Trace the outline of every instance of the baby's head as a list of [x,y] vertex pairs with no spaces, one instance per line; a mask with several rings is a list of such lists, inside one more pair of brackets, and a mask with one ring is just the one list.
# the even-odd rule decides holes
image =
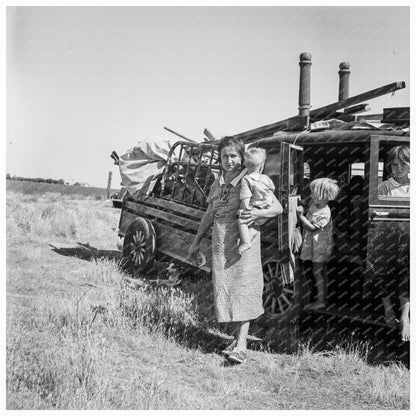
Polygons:
[[266,153],[265,149],[259,148],[250,148],[245,152],[244,159],[245,166],[249,172],[262,172],[266,158]]
[[320,178],[313,180],[310,184],[311,196],[314,201],[323,200],[330,201],[335,200],[338,195],[339,191],[339,186],[337,185],[337,181],[329,178]]

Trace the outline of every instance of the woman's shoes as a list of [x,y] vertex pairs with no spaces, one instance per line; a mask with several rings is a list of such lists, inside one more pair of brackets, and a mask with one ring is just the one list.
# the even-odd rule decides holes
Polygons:
[[236,344],[236,339],[234,339],[231,344],[229,344],[223,351],[222,349],[222,353],[225,355],[229,355],[232,352],[234,351]]
[[228,360],[233,363],[237,364],[241,364],[247,361],[247,352],[242,350],[232,350],[227,356]]
[[247,352],[243,350],[237,350],[236,347],[236,340],[234,339],[231,344],[228,345],[222,352],[230,362],[238,364],[244,363],[247,359]]

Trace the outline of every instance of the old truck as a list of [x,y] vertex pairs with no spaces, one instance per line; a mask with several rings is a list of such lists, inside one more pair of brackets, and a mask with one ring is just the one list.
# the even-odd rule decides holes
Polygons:
[[[295,207],[307,200],[309,180],[320,177],[330,177],[338,180],[341,187],[340,197],[332,204],[333,219],[338,233],[334,255],[329,265],[329,281],[328,306],[314,312],[387,327],[382,299],[384,295],[381,288],[387,279],[397,278],[395,257],[391,256],[409,234],[410,198],[388,198],[377,194],[377,187],[388,175],[385,164],[387,151],[396,145],[410,145],[409,108],[390,108],[377,115],[359,115],[369,107],[365,101],[406,87],[404,82],[396,82],[349,98],[349,64],[344,62],[339,67],[339,93],[337,102],[311,111],[309,101],[311,56],[304,52],[300,57],[299,115],[236,135],[248,145],[266,148],[267,156],[264,173],[270,176],[276,185],[276,195],[284,209],[283,214],[269,220],[262,228],[262,255],[264,279],[264,307],[268,318],[278,322],[290,322],[297,318],[314,296],[313,280],[309,278],[308,264],[300,262],[294,238],[299,232]],[[156,256],[162,254],[174,260],[186,263],[187,252],[207,206],[206,199],[211,185],[220,171],[216,141],[193,142],[183,139],[175,143],[170,150],[164,170],[153,179],[151,187],[126,198],[122,204],[118,233],[123,240],[123,254],[127,267],[134,272],[149,270]],[[360,182],[359,199],[361,203],[358,218],[351,219],[350,184]],[[202,242],[201,247],[207,259],[204,270],[209,272],[211,265],[211,242],[209,234]],[[397,298],[393,295],[395,312],[398,317]]]

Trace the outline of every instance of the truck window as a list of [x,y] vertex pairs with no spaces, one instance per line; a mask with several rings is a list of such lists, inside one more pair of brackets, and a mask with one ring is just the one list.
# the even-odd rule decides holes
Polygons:
[[385,200],[400,198],[410,198],[410,153],[409,146],[405,145],[394,146],[390,145],[384,145],[380,143],[379,151],[378,174],[378,198]]

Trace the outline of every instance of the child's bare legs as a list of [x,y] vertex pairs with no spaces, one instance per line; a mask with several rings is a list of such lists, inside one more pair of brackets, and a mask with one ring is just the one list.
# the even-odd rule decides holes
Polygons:
[[257,230],[247,224],[243,224],[238,218],[238,225],[240,234],[240,238],[239,253],[241,254],[247,250],[251,248],[251,242],[254,238],[257,233]]
[[326,262],[313,262],[313,274],[316,281],[317,293],[317,300],[308,307],[313,309],[322,308],[326,306],[327,288],[327,281]]
[[391,300],[389,295],[382,297],[382,300],[384,308],[384,318],[386,323],[390,326],[393,326],[397,323],[396,318]]
[[243,223],[239,218],[238,220],[238,225],[240,236],[239,252],[240,254],[247,250],[251,248],[251,245],[250,230],[248,225]]

